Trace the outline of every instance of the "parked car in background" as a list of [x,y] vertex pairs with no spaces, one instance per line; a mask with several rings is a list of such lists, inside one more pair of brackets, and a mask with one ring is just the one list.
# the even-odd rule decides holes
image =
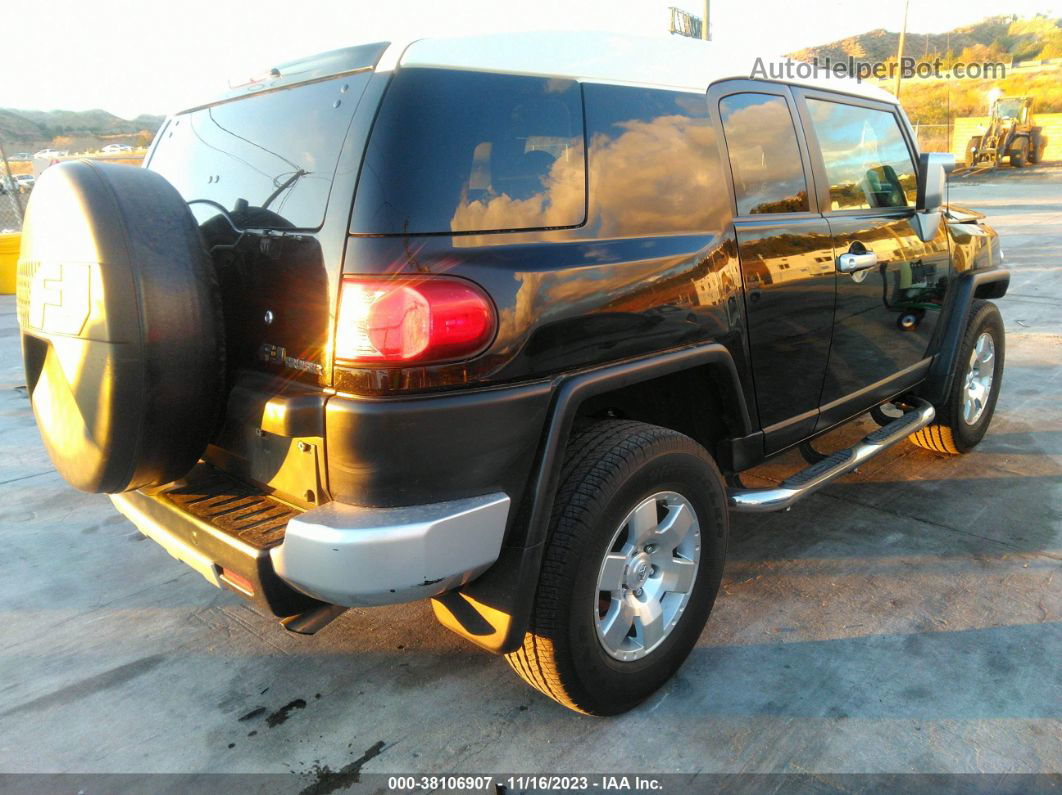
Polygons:
[[14,176],[14,181],[21,192],[29,192],[35,184],[35,177],[31,174],[20,174]]
[[132,147],[128,145],[116,144],[110,144],[105,146],[100,150],[104,153],[118,153],[132,151]]

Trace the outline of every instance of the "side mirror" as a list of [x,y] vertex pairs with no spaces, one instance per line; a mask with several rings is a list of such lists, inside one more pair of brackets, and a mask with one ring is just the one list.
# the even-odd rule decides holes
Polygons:
[[927,242],[933,240],[937,234],[946,200],[947,175],[955,168],[955,159],[953,155],[945,153],[925,153],[920,155],[920,166],[918,174],[916,212],[912,219],[912,223],[915,227],[921,240]]
[[938,212],[945,205],[945,195],[947,176],[955,169],[955,159],[953,155],[946,153],[925,153],[920,155],[920,166],[917,184],[917,208],[919,212],[926,213]]

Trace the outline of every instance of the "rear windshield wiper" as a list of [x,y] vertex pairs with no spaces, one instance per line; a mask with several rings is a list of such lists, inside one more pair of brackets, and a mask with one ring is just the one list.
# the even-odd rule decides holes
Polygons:
[[274,200],[302,177],[311,173],[300,168],[293,173],[291,177],[282,182],[270,196],[266,200],[262,205],[262,209],[268,209]]

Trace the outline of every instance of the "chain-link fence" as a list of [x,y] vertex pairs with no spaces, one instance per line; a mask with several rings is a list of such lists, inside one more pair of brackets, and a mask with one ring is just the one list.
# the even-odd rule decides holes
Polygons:
[[[28,194],[22,194],[22,188],[15,179],[14,175],[9,171],[10,165],[5,157],[0,157],[0,233],[17,231],[21,230],[23,211]],[[0,146],[0,152],[4,152],[2,146]]]
[[27,194],[16,195],[5,189],[0,194],[0,233],[20,231],[22,223],[22,210],[28,197]]

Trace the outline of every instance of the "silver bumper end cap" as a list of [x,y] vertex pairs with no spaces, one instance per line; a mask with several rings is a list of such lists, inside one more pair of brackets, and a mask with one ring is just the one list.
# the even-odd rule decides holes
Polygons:
[[426,505],[392,508],[372,508],[332,502],[294,518],[288,524],[283,542],[270,552],[275,572],[297,590],[323,601],[343,606],[369,606],[413,601],[432,597],[465,584],[489,568],[499,557],[511,499],[502,492],[483,496]]

